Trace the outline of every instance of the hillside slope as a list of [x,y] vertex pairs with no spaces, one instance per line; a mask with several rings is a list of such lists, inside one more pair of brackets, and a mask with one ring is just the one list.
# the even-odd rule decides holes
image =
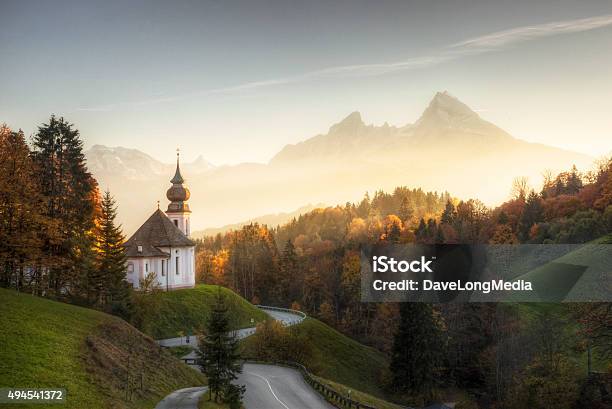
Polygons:
[[189,333],[194,334],[202,330],[210,315],[218,290],[224,296],[229,312],[232,328],[236,329],[254,326],[250,319],[259,322],[266,319],[267,315],[228,288],[211,285],[198,285],[194,288],[165,292],[157,294],[160,299],[156,309],[149,311],[146,321],[141,330],[156,339],[160,339],[176,337],[182,332],[184,336]]
[[[154,341],[120,319],[95,311],[0,288],[0,387],[63,388],[67,389],[67,401],[64,407],[77,409],[116,408],[150,408],[171,391],[185,387],[202,385],[205,381],[203,376],[185,365],[157,346]],[[28,405],[19,404],[1,407],[40,408],[46,406],[38,404]],[[125,385],[128,378],[131,392],[131,399],[126,399]]]
[[575,249],[552,261],[528,272],[516,278],[532,282],[536,293],[533,297],[540,297],[545,300],[562,301],[604,301],[609,299],[608,293],[610,281],[604,281],[612,261],[612,233],[581,245],[575,245]]

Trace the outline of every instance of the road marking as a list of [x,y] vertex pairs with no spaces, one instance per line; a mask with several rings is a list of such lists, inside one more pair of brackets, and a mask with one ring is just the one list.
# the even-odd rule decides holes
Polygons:
[[245,372],[245,373],[256,376],[257,377],[265,381],[267,384],[271,392],[274,397],[284,408],[289,409],[290,409],[286,404],[279,399],[273,390],[269,381],[264,377],[258,374],[252,372],[246,371]]

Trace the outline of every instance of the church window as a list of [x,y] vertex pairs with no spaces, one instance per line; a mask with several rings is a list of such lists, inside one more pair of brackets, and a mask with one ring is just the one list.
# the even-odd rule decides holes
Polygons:
[[148,273],[148,263],[145,263],[145,272]]
[[178,226],[178,220],[176,219],[174,219],[174,223],[177,228]]
[[161,260],[161,275],[164,276],[165,276],[165,260]]
[[175,257],[175,261],[176,275],[180,274],[179,273],[179,257],[177,257],[179,256]]
[[134,271],[134,264],[129,262],[127,267],[128,273],[133,273]]

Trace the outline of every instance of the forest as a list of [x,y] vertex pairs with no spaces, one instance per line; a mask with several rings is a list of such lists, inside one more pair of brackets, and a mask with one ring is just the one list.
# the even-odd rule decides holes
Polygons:
[[[517,177],[509,190],[509,200],[491,209],[476,199],[462,200],[449,194],[399,187],[390,193],[378,191],[371,197],[366,193],[360,202],[312,210],[282,226],[248,225],[240,229],[200,240],[197,247],[196,266],[199,281],[228,286],[256,304],[269,304],[303,310],[353,338],[384,352],[391,360],[389,371],[379,375],[389,392],[403,403],[421,395],[426,402],[440,389],[457,387],[471,392],[477,401],[503,408],[571,408],[592,398],[593,407],[597,407],[593,389],[583,357],[593,352],[605,370],[612,357],[612,310],[609,304],[444,304],[438,305],[379,303],[362,303],[360,297],[360,246],[381,241],[397,243],[480,243],[503,244],[534,243],[583,243],[604,237],[601,243],[611,243],[612,223],[612,159],[601,160],[592,171],[581,173],[574,167],[556,175],[547,171],[541,191],[535,191],[525,178]],[[417,350],[422,359],[412,360]]]

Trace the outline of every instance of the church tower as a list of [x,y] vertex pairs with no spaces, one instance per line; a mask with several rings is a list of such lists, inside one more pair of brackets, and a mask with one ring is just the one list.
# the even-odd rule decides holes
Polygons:
[[190,237],[190,216],[191,212],[189,206],[186,202],[190,196],[190,191],[183,185],[185,181],[182,176],[180,170],[179,157],[179,153],[177,149],[177,164],[175,174],[171,180],[172,186],[168,189],[166,194],[168,199],[170,202],[167,209],[166,214],[171,221],[188,237]]

